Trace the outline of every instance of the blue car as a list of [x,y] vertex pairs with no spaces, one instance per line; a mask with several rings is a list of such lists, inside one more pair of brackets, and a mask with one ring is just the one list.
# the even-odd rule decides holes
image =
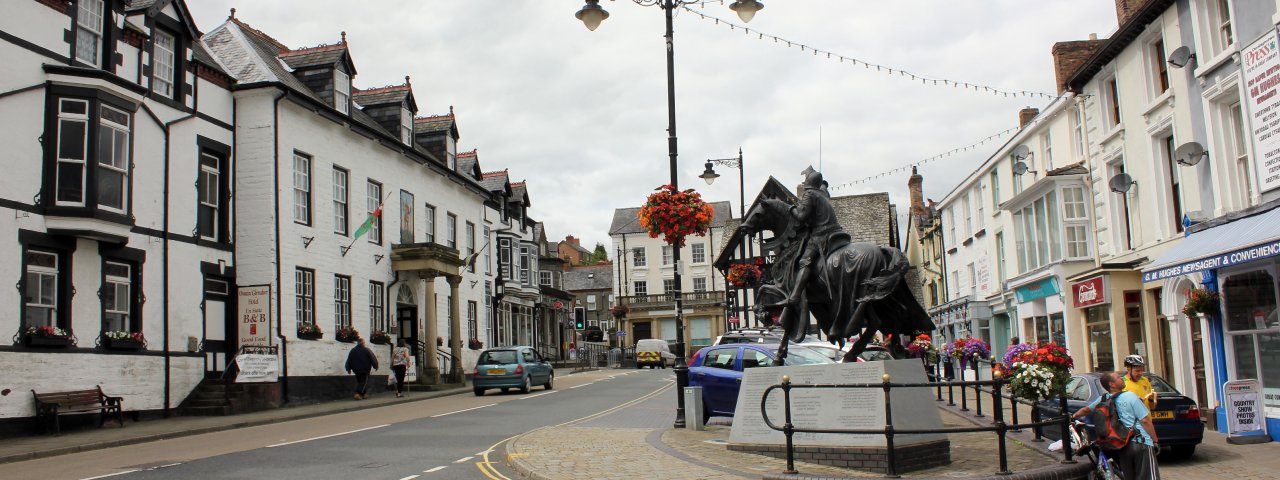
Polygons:
[[[736,343],[703,348],[694,355],[689,364],[689,386],[703,387],[703,417],[704,422],[713,416],[734,416],[744,368],[771,367],[777,355],[778,344],[750,343]],[[784,365],[825,364],[832,364],[836,363],[825,355],[794,344],[790,347]]]
[[475,396],[483,396],[486,389],[499,388],[505,393],[514,388],[519,389],[521,393],[528,393],[532,385],[539,385],[548,390],[553,389],[554,373],[552,365],[530,346],[515,346],[485,350],[479,357],[472,377],[473,389]]
[[[1159,376],[1144,372],[1157,394],[1157,403],[1151,414],[1156,430],[1156,435],[1163,451],[1169,451],[1168,455],[1174,458],[1183,458],[1191,456],[1199,443],[1203,440],[1204,424],[1201,420],[1199,408],[1193,400],[1183,395]],[[1068,411],[1074,412],[1090,404],[1104,392],[1100,382],[1101,373],[1074,374],[1066,386],[1068,397]],[[1043,418],[1059,415],[1058,399],[1040,402],[1039,409]],[[1053,439],[1059,439],[1059,426],[1044,427],[1044,436]],[[1089,415],[1083,418],[1086,422],[1092,421]]]

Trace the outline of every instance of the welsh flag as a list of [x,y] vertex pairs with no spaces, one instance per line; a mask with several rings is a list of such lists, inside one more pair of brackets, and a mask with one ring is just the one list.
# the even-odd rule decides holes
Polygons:
[[373,211],[363,223],[356,231],[353,240],[353,242],[371,230],[374,224],[381,216],[384,204],[380,203],[377,208]]

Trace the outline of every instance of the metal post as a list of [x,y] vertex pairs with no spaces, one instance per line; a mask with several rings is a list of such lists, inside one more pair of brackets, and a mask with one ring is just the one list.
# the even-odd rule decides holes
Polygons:
[[[975,396],[976,412],[975,417],[979,418],[984,417],[982,410],[982,394],[981,385],[974,385],[975,391]],[[979,359],[975,357],[972,362],[975,379],[975,381],[980,381],[980,370],[978,365]]]
[[[994,382],[992,393],[992,399],[994,406],[994,423],[997,429],[998,439],[999,470],[996,474],[1005,475],[1009,474],[1007,456],[1006,436],[1008,429],[1003,417],[1003,398],[1001,394],[1002,386],[1004,382],[1003,375],[994,373],[993,377]],[[1016,410],[1016,403],[1013,405]]]
[[782,379],[782,387],[784,394],[784,422],[783,431],[786,438],[786,469],[783,474],[794,474],[798,473],[794,467],[794,446],[793,442],[794,428],[792,423],[790,394],[791,384],[789,375],[784,375]]
[[[1012,418],[1012,422],[1015,426],[1020,423],[1018,414],[1019,404],[1018,400],[1016,396],[1010,388],[1010,402]],[[1014,428],[1013,431],[1022,431],[1022,428]],[[1002,384],[1007,385],[1007,380]]]
[[1033,399],[1031,407],[1031,420],[1034,425],[1033,430],[1034,435],[1033,442],[1043,442],[1044,440],[1042,436],[1042,428],[1039,424],[1041,416],[1038,402]]
[[954,394],[952,381],[951,377],[946,379],[948,396],[948,401],[947,406],[955,406],[954,398]]
[[[684,428],[686,424],[683,390],[688,384],[688,370],[685,360],[685,347],[683,313],[681,267],[681,247],[673,244],[673,261],[675,266],[673,277],[675,287],[674,296],[676,328],[676,364],[673,370],[676,377],[677,389],[677,401],[676,418],[674,424],[674,428]],[[668,118],[669,122],[668,133],[670,184],[678,190],[677,159],[678,155],[676,122],[673,36],[673,11],[676,6],[674,0],[664,0],[662,7],[664,11],[667,72]]]
[[933,380],[935,383],[936,388],[936,392],[937,401],[942,401],[942,390],[940,362],[935,362],[933,366],[934,372],[934,376]]
[[962,383],[961,390],[961,406],[960,411],[969,411],[967,399],[967,395],[966,386],[962,384],[966,380],[962,377],[964,377],[964,373],[966,369],[965,365],[961,365],[958,371],[959,376]]
[[1064,455],[1064,459],[1063,463],[1072,464],[1076,463],[1072,458],[1072,454],[1071,437],[1069,432],[1071,416],[1068,412],[1067,398],[1065,392],[1059,395],[1059,404],[1061,420],[1061,430],[1060,434]]
[[885,425],[884,429],[885,433],[887,452],[887,478],[898,478],[896,471],[896,460],[894,440],[894,431],[892,418],[891,389],[890,382],[891,378],[890,374],[885,373],[882,377],[884,396],[885,418]]

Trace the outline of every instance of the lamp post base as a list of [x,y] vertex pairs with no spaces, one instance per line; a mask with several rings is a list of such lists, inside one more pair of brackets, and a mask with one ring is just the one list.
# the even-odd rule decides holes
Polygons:
[[677,393],[677,401],[676,418],[674,424],[674,428],[686,428],[684,389],[688,386],[688,368],[685,362],[682,354],[677,359],[677,365],[672,369],[676,377]]

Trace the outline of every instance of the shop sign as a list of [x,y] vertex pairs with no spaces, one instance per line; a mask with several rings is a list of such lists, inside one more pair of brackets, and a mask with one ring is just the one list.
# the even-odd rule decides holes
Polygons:
[[1272,29],[1252,44],[1242,50],[1244,84],[1246,95],[1245,104],[1252,128],[1250,137],[1259,161],[1255,160],[1258,190],[1264,192],[1280,187],[1280,92],[1277,88],[1280,84],[1280,52],[1278,48],[1276,30]]
[[237,307],[238,341],[240,346],[266,346],[271,345],[271,328],[272,324],[270,303],[271,295],[271,288],[268,284],[257,286],[242,286],[237,289]]
[[237,367],[236,383],[273,383],[278,381],[279,363],[276,347],[246,347],[241,354],[237,355],[235,360]]
[[1073,304],[1074,308],[1085,308],[1109,303],[1108,286],[1107,288],[1106,276],[1101,275],[1073,284],[1071,288]]
[[1224,384],[1224,399],[1226,404],[1228,425],[1229,436],[1265,434],[1264,427],[1266,420],[1259,381],[1255,379],[1230,380]]
[[1015,294],[1016,298],[1019,303],[1024,303],[1048,297],[1059,294],[1060,290],[1055,277],[1048,277],[1026,285],[1015,288]]
[[[1209,257],[1205,257],[1160,269],[1143,273],[1143,282],[1150,282],[1207,270],[1213,270],[1250,262],[1280,255],[1280,240],[1277,240]],[[1279,130],[1276,136],[1280,136]]]

